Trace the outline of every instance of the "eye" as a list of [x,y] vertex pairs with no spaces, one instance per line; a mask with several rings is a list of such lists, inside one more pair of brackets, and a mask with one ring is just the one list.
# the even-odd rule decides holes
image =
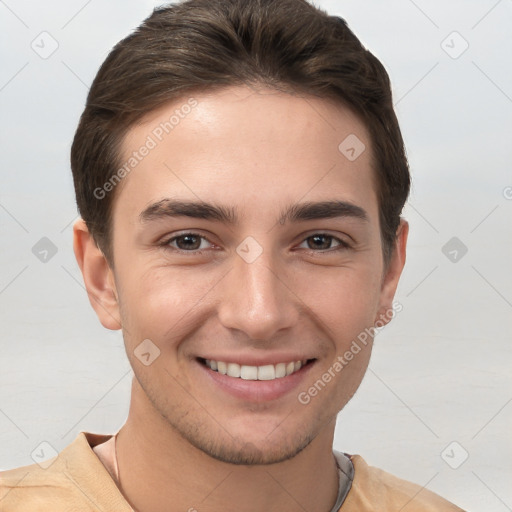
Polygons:
[[[194,252],[201,253],[201,249],[206,249],[212,246],[212,245],[205,237],[198,234],[190,232],[191,233],[184,233],[182,234],[163,241],[161,245],[167,248],[169,247],[178,251],[185,252]],[[205,245],[202,244],[204,240]]]
[[[341,239],[328,234],[322,233],[317,233],[308,237],[303,241],[301,245],[305,243],[307,244],[306,249],[311,249],[317,252],[336,250],[341,250],[346,249],[350,247],[348,243]],[[337,244],[333,249],[332,245],[333,242],[336,242]]]
[[[205,237],[197,233],[191,232],[187,232],[172,237],[163,241],[159,244],[165,249],[173,250],[179,253],[183,253],[202,254],[203,250],[212,248],[213,244]],[[317,252],[333,252],[350,248],[350,245],[340,238],[324,233],[316,233],[304,239],[299,247]],[[308,246],[303,247],[303,243]]]

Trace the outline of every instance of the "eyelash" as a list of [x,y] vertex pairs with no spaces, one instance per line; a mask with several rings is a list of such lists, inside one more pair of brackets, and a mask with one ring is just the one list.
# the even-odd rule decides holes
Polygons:
[[[179,254],[184,254],[203,255],[204,250],[184,250],[173,247],[169,244],[182,237],[191,236],[198,237],[209,242],[209,240],[204,236],[194,232],[186,232],[168,239],[164,240],[160,243],[158,245],[166,249],[169,249]],[[301,243],[301,244],[310,238],[320,235],[331,239],[340,243],[337,247],[328,249],[318,250],[309,249],[309,253],[331,253],[352,248],[348,243],[341,239],[327,233],[318,232],[308,236]]]

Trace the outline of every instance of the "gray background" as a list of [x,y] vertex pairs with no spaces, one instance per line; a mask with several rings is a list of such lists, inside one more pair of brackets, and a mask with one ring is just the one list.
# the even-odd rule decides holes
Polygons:
[[[414,186],[404,214],[411,224],[408,259],[397,297],[404,309],[378,336],[367,377],[353,401],[340,413],[334,448],[363,455],[369,463],[430,488],[469,510],[512,511],[511,373],[512,295],[512,175],[510,171],[512,104],[512,0],[460,0],[322,1],[316,3],[331,13],[343,16],[365,45],[381,59],[391,75],[397,111],[408,150]],[[72,223],[77,217],[69,163],[69,147],[92,79],[111,47],[142,21],[159,2],[127,0],[30,1],[0,0],[0,126],[1,148],[0,185],[0,349],[0,470],[32,463],[31,453],[42,448],[49,456],[69,444],[81,430],[110,433],[119,429],[127,416],[131,376],[120,333],[104,330],[90,307],[72,251]],[[31,250],[45,236],[58,250],[41,261]]]

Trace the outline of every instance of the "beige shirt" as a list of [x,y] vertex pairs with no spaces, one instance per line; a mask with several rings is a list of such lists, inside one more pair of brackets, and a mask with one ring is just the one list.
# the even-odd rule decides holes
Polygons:
[[[76,439],[56,456],[45,463],[46,469],[35,464],[0,472],[0,511],[7,512],[134,512],[116,485],[114,478],[117,472],[113,450],[113,436],[86,432],[80,432]],[[354,479],[346,499],[339,512],[456,512],[464,511],[437,495],[415,484],[402,480],[374,467],[368,466],[360,456],[354,455],[349,457],[354,466]]]

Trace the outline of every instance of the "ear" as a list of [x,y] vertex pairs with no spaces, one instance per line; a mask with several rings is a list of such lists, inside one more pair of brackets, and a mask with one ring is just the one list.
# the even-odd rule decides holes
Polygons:
[[406,247],[409,230],[409,223],[402,218],[396,233],[396,237],[392,255],[383,275],[378,313],[375,319],[375,323],[380,327],[386,325],[393,317],[393,300],[396,290],[406,259]]
[[98,248],[83,219],[78,219],[73,226],[73,246],[76,259],[82,273],[89,300],[101,323],[106,329],[117,330],[121,328],[117,289],[115,285],[114,275],[102,251]]

